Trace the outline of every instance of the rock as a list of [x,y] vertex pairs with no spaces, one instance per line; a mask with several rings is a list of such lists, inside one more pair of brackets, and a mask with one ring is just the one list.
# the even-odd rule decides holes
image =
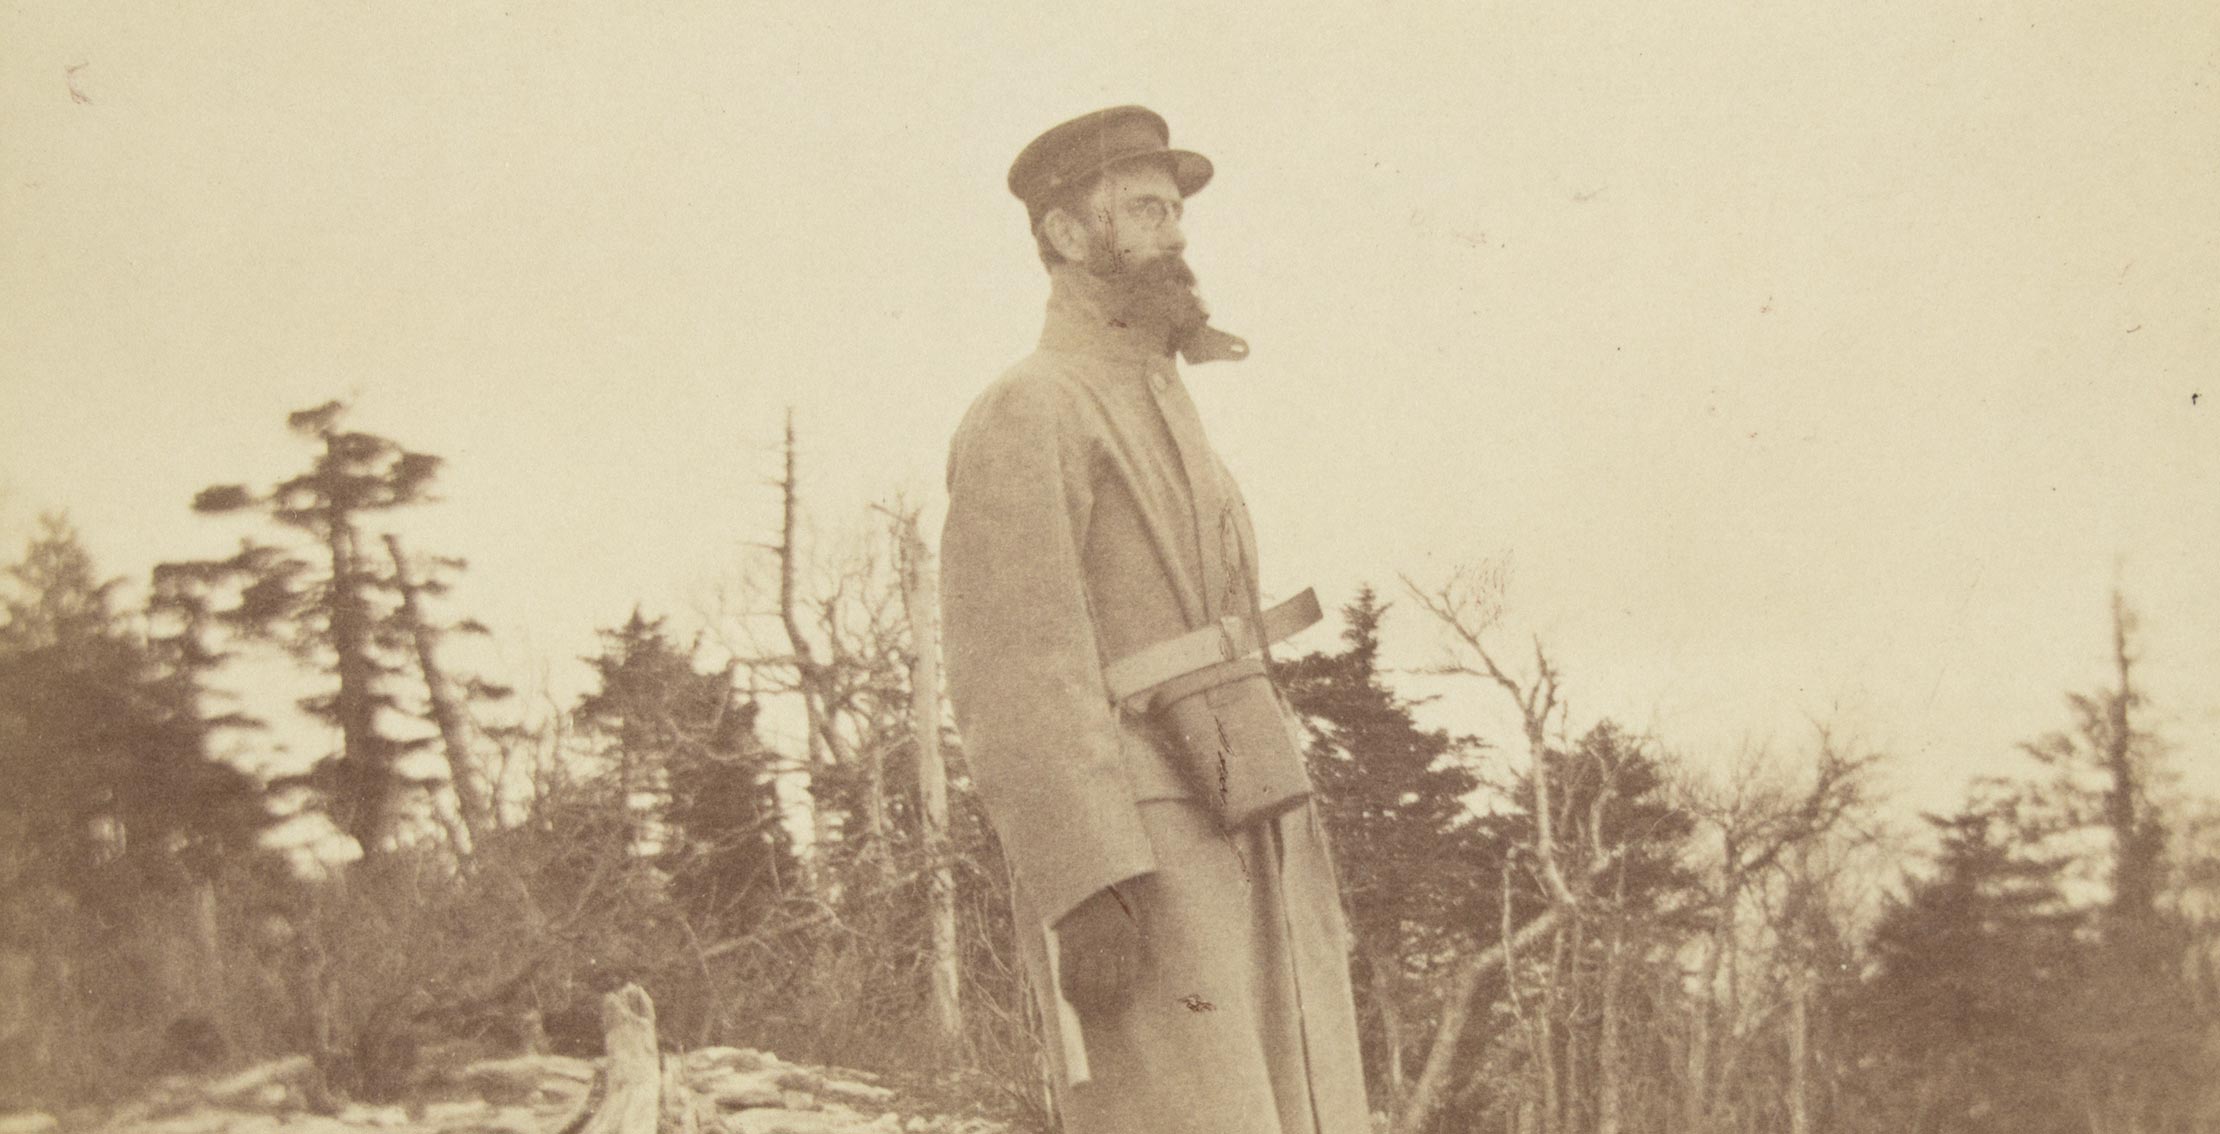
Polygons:
[[[226,1077],[171,1076],[121,1108],[78,1115],[0,1114],[0,1134],[62,1134],[63,1130],[96,1129],[102,1134],[553,1134],[572,1120],[594,1117],[582,1108],[606,1100],[594,1062],[555,1056],[523,1056],[476,1061],[424,1079],[404,1105],[330,1105],[314,1115],[301,1110],[316,1082],[314,1064],[303,1057],[272,1061]],[[649,1058],[659,1083],[661,1129],[670,1134],[1006,1134],[1006,1127],[973,1114],[920,1114],[880,1077],[867,1072],[790,1063],[754,1048],[719,1047]]]
[[52,1115],[41,1112],[20,1112],[0,1116],[0,1134],[48,1134],[58,1128],[59,1123]]
[[811,1069],[796,1067],[780,1071],[776,1078],[777,1085],[785,1090],[815,1093],[823,1089],[825,1082],[823,1074]]
[[764,1107],[778,1107],[784,1103],[784,1093],[767,1075],[725,1072],[712,1078],[696,1081],[690,1088],[722,1110],[735,1110]]
[[805,1111],[777,1108],[758,1108],[734,1112],[724,1117],[725,1134],[849,1134],[856,1129],[854,1112]]
[[[532,1112],[544,1116],[562,1116],[566,1118],[582,1110],[588,1094],[583,1090],[573,1094],[562,1094],[544,1089],[527,1104]],[[558,1127],[564,1124],[557,1123]]]
[[684,1063],[690,1075],[705,1073],[715,1070],[754,1071],[776,1066],[779,1062],[776,1058],[754,1049],[731,1047],[709,1047],[695,1050],[684,1056]]
[[532,1099],[533,1103],[576,1103],[590,1091],[590,1083],[583,1083],[565,1079],[547,1079],[538,1084]]
[[896,1099],[896,1092],[886,1088],[843,1079],[828,1079],[823,1081],[816,1093],[839,1101],[881,1108]]
[[104,1125],[119,1130],[149,1129],[172,1120],[192,1117],[202,1105],[201,1095],[182,1079],[173,1077],[159,1081],[140,1098],[119,1107],[110,1115]]
[[243,1115],[237,1112],[210,1108],[116,1124],[109,1129],[130,1131],[134,1134],[225,1134],[246,1124],[245,1119],[264,1117]]
[[550,1087],[575,1093],[590,1083],[594,1073],[592,1065],[583,1060],[547,1054],[477,1062],[462,1069],[455,1078],[467,1088],[495,1102],[524,1102]]
[[[235,1126],[228,1125],[223,1128],[226,1134],[237,1132],[252,1132],[256,1134],[361,1134],[362,1129],[332,1117],[317,1115],[295,1115],[282,1118],[275,1116],[255,1116],[251,1122],[243,1122]],[[226,1118],[240,1118],[236,1114]]]
[[411,1123],[408,1113],[398,1105],[374,1106],[356,1104],[345,1107],[339,1116],[344,1123],[378,1129],[398,1129],[408,1127]]
[[315,1075],[315,1062],[307,1056],[287,1056],[253,1066],[202,1087],[202,1094],[213,1103],[259,1105],[283,1105],[290,1093],[285,1087]]
[[441,1128],[459,1126],[483,1118],[494,1111],[494,1104],[480,1098],[427,1103],[422,1109],[420,1119],[424,1123]]
[[514,1107],[493,1108],[489,1113],[468,1119],[457,1125],[440,1127],[440,1134],[546,1134],[551,1128],[542,1117],[527,1109]]
[[586,1093],[593,1075],[592,1066],[586,1061],[556,1056],[524,1056],[507,1059],[483,1061],[466,1066],[448,1080],[489,1102],[498,1105],[547,1104],[572,1105]]

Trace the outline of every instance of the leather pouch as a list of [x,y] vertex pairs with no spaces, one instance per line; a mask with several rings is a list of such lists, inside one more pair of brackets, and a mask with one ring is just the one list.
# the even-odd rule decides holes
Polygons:
[[1149,699],[1151,712],[1164,732],[1179,767],[1199,797],[1212,807],[1223,829],[1230,831],[1274,817],[1300,804],[1311,792],[1301,747],[1261,661],[1251,658],[1214,664],[1162,684]]

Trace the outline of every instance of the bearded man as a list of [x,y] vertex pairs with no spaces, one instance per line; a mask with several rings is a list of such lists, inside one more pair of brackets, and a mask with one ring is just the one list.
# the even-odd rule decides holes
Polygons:
[[1202,155],[1171,148],[1163,118],[1127,105],[1059,124],[1026,147],[1009,171],[1008,187],[1025,205],[1051,291],[1039,347],[978,396],[952,441],[942,554],[946,649],[951,690],[975,780],[1011,867],[1020,952],[1046,1027],[1050,1083],[1066,1134],[1361,1134],[1368,1126],[1337,885],[1301,759],[1300,725],[1268,676],[1268,643],[1318,619],[1314,595],[1264,610],[1258,596],[1254,532],[1238,489],[1211,449],[1176,364],[1242,359],[1247,344],[1211,326],[1183,257],[1183,205],[1213,174]]

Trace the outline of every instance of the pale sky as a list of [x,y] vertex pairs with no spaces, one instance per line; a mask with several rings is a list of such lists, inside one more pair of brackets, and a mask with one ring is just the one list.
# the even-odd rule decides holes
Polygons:
[[[1514,630],[1540,632],[1565,667],[1577,727],[1609,714],[1702,762],[1763,742],[1793,752],[1822,719],[1893,752],[1905,803],[1947,806],[1971,774],[2010,767],[2016,743],[2067,722],[2061,695],[2105,678],[2107,589],[2119,581],[2142,613],[2148,690],[2184,769],[2220,790],[2220,15],[2208,0],[1991,4],[1938,0],[1797,6],[1736,0],[1615,6],[1394,3],[1209,11],[1200,5],[287,3],[21,3],[0,11],[0,556],[14,559],[40,510],[67,508],[107,571],[140,579],[156,560],[225,552],[245,528],[191,515],[191,493],[210,482],[271,483],[307,461],[283,415],[338,395],[356,400],[356,424],[448,458],[441,503],[399,521],[414,546],[472,560],[450,608],[490,623],[519,682],[543,666],[575,694],[596,628],[620,622],[636,600],[682,623],[770,527],[781,413],[797,412],[809,509],[827,532],[864,524],[866,504],[905,494],[938,515],[945,441],[972,394],[1033,345],[1046,285],[1003,173],[1028,138],[1079,112],[1140,101],[1218,166],[1184,225],[1218,323],[1250,339],[1252,359],[1188,372],[1212,435],[1252,499],[1271,591],[1316,585],[1327,604],[1488,555],[1512,559]],[[1437,638],[1405,605],[1388,627],[1392,662],[1428,663]],[[1453,728],[1495,727],[1456,698],[1431,711]]]

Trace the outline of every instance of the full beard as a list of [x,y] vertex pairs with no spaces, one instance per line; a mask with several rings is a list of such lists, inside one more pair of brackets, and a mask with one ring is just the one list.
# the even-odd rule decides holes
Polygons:
[[1085,267],[1110,287],[1110,315],[1125,325],[1137,327],[1158,326],[1165,328],[1168,347],[1176,348],[1207,320],[1209,312],[1198,292],[1194,274],[1181,256],[1174,253],[1135,264],[1098,245],[1091,251]]

